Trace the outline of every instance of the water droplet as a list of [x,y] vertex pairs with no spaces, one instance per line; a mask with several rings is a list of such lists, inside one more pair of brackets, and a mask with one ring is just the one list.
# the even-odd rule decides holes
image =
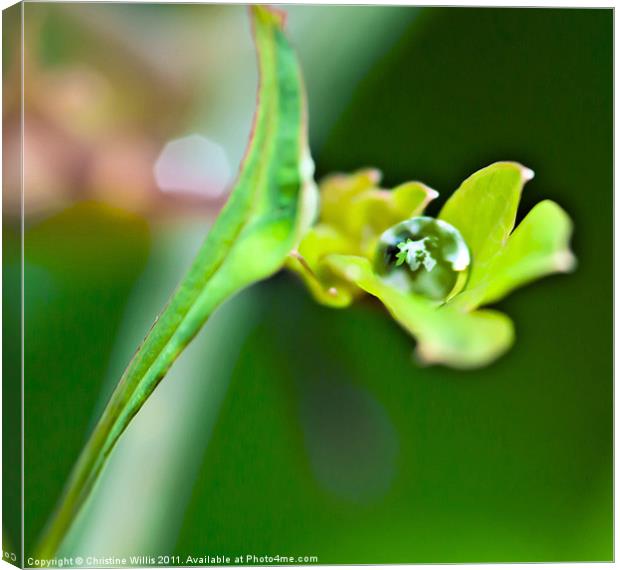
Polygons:
[[433,299],[443,300],[458,292],[464,286],[470,263],[470,255],[467,245],[458,230],[447,222],[424,216],[418,216],[400,223],[386,230],[379,239],[375,263],[375,270],[394,286],[405,291],[418,293]]

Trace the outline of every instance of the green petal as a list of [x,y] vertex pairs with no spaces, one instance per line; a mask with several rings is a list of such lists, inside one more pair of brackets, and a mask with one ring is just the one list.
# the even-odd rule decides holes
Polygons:
[[322,304],[336,308],[343,308],[349,306],[355,297],[361,293],[358,287],[344,280],[334,273],[323,261],[326,256],[334,253],[351,254],[357,253],[356,244],[336,229],[325,224],[319,224],[307,232],[297,251],[293,252],[287,261],[286,266],[298,274],[306,284],[316,301]]
[[421,296],[409,293],[403,293],[387,284],[373,272],[370,262],[363,257],[332,255],[326,260],[334,271],[364,290],[380,299],[395,319],[417,339],[417,355],[425,364],[439,363],[458,368],[474,368],[490,363],[507,350],[513,342],[514,334],[512,323],[505,315],[494,311],[485,310],[466,313],[447,305],[441,306],[436,302]]
[[360,244],[360,250],[364,250],[368,242],[376,238],[389,227],[403,220],[421,213],[429,202],[437,196],[437,192],[418,182],[408,182],[390,190],[380,189],[378,186],[381,176],[379,171],[372,169],[365,169],[349,175],[336,175],[326,178],[320,185],[321,204],[320,209],[320,221],[341,231]]
[[347,226],[347,218],[351,202],[358,195],[372,188],[376,188],[381,179],[381,173],[375,169],[364,169],[351,174],[338,174],[329,176],[320,182],[320,221],[344,231]]
[[533,177],[533,172],[517,163],[511,162],[497,162],[477,172],[464,181],[459,188],[446,203],[440,213],[439,218],[448,222],[459,230],[469,247],[472,258],[472,267],[468,287],[473,286],[487,274],[489,261],[504,245],[513,228],[523,185]]
[[411,182],[400,185],[392,190],[372,189],[357,195],[351,202],[346,217],[346,232],[360,244],[360,253],[367,257],[372,258],[378,239],[383,232],[395,224],[422,213],[427,204],[439,194],[420,182]]
[[564,210],[554,202],[546,200],[539,203],[532,209],[510,237],[505,247],[491,263],[486,279],[464,293],[462,299],[454,298],[458,305],[464,308],[497,301],[516,288],[546,275],[559,272],[568,272],[574,268],[575,259],[569,248],[569,242],[572,231],[572,222]]

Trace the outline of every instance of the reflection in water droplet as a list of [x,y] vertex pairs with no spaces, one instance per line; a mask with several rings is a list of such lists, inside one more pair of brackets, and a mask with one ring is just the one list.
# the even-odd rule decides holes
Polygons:
[[387,493],[395,475],[395,461],[398,450],[398,444],[396,431],[384,407],[367,391],[359,387],[330,379],[304,386],[301,403],[302,423],[311,466],[315,476],[322,486],[342,499],[358,503],[364,503],[379,499]]
[[417,216],[391,227],[382,234],[378,243],[375,264],[375,269],[384,279],[403,291],[418,293],[433,299],[442,300],[459,292],[465,282],[470,261],[469,250],[462,236],[456,228],[444,221],[424,216]]
[[208,198],[215,198],[221,195],[230,181],[231,173],[228,159],[225,152],[221,146],[204,136],[195,134],[171,141],[165,145],[154,166],[154,173],[157,185],[164,192],[183,192],[195,194]]

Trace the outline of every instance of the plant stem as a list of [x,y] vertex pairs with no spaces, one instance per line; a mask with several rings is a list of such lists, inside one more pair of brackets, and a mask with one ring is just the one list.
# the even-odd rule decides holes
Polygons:
[[308,164],[305,96],[298,61],[283,31],[284,15],[260,5],[251,5],[250,11],[259,65],[259,87],[252,136],[238,177],[229,199],[214,224],[189,271],[150,330],[125,371],[71,474],[57,508],[45,529],[36,552],[39,559],[49,559],[55,555],[76,516],[88,497],[118,439],[180,354],[220,304],[244,288],[277,272],[298,242],[307,222],[313,217],[308,214],[314,185]]

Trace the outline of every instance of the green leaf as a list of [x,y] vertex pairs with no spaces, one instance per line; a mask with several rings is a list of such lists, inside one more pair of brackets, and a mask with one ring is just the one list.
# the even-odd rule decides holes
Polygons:
[[528,214],[509,238],[506,245],[491,262],[486,276],[474,287],[470,287],[453,301],[460,307],[469,308],[497,301],[516,288],[548,274],[571,271],[575,264],[575,259],[569,248],[569,242],[572,231],[572,222],[564,210],[554,202],[546,200],[537,204]]
[[514,336],[513,326],[509,318],[502,314],[491,310],[480,310],[472,312],[464,312],[413,293],[404,293],[386,283],[374,272],[368,259],[352,256],[330,255],[326,262],[343,278],[355,284],[368,293],[377,297],[386,307],[395,319],[417,339],[416,353],[420,360],[428,364],[437,363],[445,364],[458,368],[471,368],[485,365],[497,358],[511,346]]
[[483,279],[489,269],[489,262],[504,245],[514,226],[523,184],[533,177],[533,172],[517,163],[511,162],[497,162],[475,173],[464,181],[455,193],[450,197],[439,214],[439,218],[448,222],[458,229],[468,245],[472,258],[472,266],[469,281],[470,286],[474,286],[478,281]]
[[219,305],[242,288],[279,270],[313,219],[315,202],[312,166],[307,147],[305,96],[297,59],[283,32],[283,16],[278,12],[256,5],[250,8],[258,56],[260,83],[252,138],[231,197],[215,223],[191,268],[154,324],[123,375],[73,471],[58,508],[47,527],[38,550],[38,558],[49,558],[54,555],[73,520],[87,497],[117,440],[179,355]]

